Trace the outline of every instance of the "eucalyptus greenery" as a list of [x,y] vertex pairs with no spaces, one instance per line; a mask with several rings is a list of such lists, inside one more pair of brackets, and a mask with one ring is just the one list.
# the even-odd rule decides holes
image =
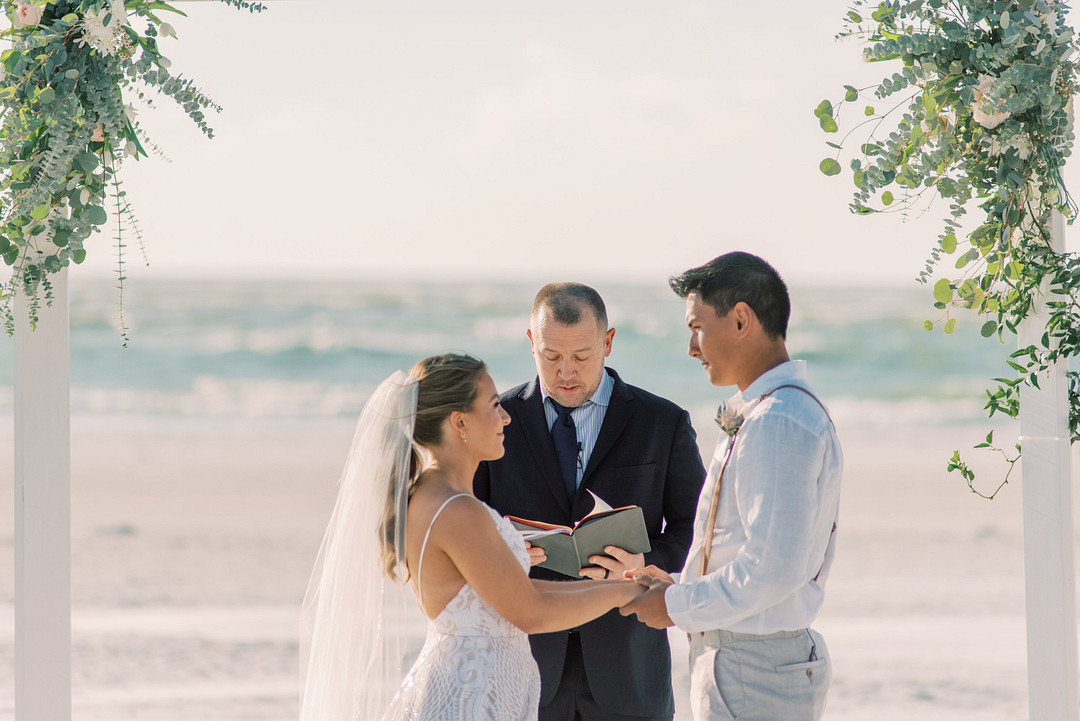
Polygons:
[[[0,253],[12,272],[3,286],[0,308],[8,334],[14,333],[12,298],[19,291],[29,299],[30,325],[35,327],[40,303],[52,299],[49,275],[85,258],[87,240],[112,218],[118,258],[118,277],[122,294],[125,240],[132,235],[142,240],[118,173],[123,159],[147,156],[147,149],[158,150],[146,137],[137,118],[137,108],[151,106],[162,96],[172,99],[208,137],[213,137],[205,112],[221,110],[189,80],[173,74],[159,46],[160,37],[175,37],[175,29],[162,19],[166,13],[185,16],[179,9],[155,0],[0,0],[12,24],[0,37],[10,39],[13,47],[0,54]],[[234,7],[255,12],[264,10],[262,3],[245,0],[219,0]]]
[[[948,206],[943,228],[918,279],[925,284],[940,270],[949,275],[933,283],[934,306],[941,315],[924,323],[926,330],[955,331],[959,309],[977,314],[983,336],[1002,340],[1032,313],[1039,298],[1050,293],[1049,318],[1040,342],[1012,353],[1008,369],[987,392],[987,415],[1019,416],[1021,386],[1038,387],[1038,376],[1057,361],[1080,355],[1080,259],[1052,250],[1051,215],[1059,211],[1072,222],[1077,209],[1062,181],[1061,170],[1073,147],[1073,96],[1077,88],[1076,69],[1077,37],[1065,23],[1067,6],[1059,0],[921,0],[872,3],[856,0],[838,37],[865,40],[864,59],[895,71],[867,89],[846,85],[840,102],[822,101],[814,111],[824,132],[838,134],[842,109],[857,114],[845,136],[827,145],[835,151],[819,167],[829,177],[842,173],[841,154],[853,150],[849,165],[855,188],[851,209],[855,213],[909,212],[940,199]],[[1080,382],[1075,372],[1069,372],[1069,427],[1073,443],[1080,439]],[[980,493],[974,486],[975,473],[956,451],[947,468],[960,473],[974,492],[990,498],[1008,481],[1008,474],[992,493]],[[992,432],[977,447],[1001,452],[1011,471],[1020,455],[994,447]],[[964,218],[974,204],[977,214]]]

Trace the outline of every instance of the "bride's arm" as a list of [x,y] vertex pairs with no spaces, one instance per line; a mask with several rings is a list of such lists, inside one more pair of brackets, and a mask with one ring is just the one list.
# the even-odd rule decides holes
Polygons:
[[500,534],[487,510],[478,502],[458,502],[449,505],[433,528],[431,540],[446,554],[471,587],[502,616],[519,628],[530,634],[550,632],[578,626],[632,600],[642,589],[633,581],[612,581],[561,583],[557,582],[533,583]]

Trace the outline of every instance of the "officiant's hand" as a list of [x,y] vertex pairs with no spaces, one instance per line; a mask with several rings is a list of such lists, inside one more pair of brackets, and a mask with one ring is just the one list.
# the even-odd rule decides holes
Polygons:
[[623,579],[625,571],[637,568],[641,568],[644,564],[644,554],[632,554],[620,548],[613,546],[608,546],[603,549],[607,555],[594,555],[589,557],[589,562],[596,565],[584,567],[580,571],[580,576],[596,580],[611,579]]
[[638,620],[655,629],[662,629],[675,625],[667,613],[664,591],[672,583],[647,575],[635,575],[634,580],[647,589],[635,599],[618,610],[622,616],[636,615]]
[[547,560],[546,552],[540,546],[533,546],[530,542],[526,541],[525,543],[530,559],[530,566],[535,566]]

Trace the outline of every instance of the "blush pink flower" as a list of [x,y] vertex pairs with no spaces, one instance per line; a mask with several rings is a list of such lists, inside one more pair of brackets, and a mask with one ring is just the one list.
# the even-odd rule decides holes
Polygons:
[[29,27],[38,25],[41,20],[41,10],[35,5],[28,3],[20,3],[15,10],[13,18],[13,24],[15,28]]
[[1003,100],[993,100],[988,98],[994,83],[994,78],[988,75],[984,75],[979,77],[979,82],[974,91],[974,102],[972,108],[972,116],[974,120],[986,129],[993,129],[1009,118],[1011,113],[1000,109],[1004,102]]

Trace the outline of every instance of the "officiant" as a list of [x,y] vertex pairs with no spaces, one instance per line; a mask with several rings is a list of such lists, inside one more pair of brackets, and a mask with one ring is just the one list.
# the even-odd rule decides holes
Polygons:
[[[605,304],[595,289],[575,282],[544,285],[534,299],[528,331],[538,377],[501,395],[501,402],[513,421],[505,428],[505,457],[481,464],[474,481],[475,495],[503,514],[569,526],[592,510],[592,492],[614,507],[637,505],[642,508],[652,550],[634,555],[617,546],[605,549],[609,555],[593,556],[579,578],[621,578],[624,570],[653,564],[672,572],[681,569],[691,541],[694,511],[705,475],[688,413],[673,403],[623,381],[604,361],[611,353],[615,329],[609,328]],[[540,721],[642,721],[646,719],[673,719],[670,652],[666,634],[612,612],[577,629],[529,637],[541,674]],[[565,582],[571,578],[536,566],[544,559],[542,548],[533,548],[533,577]]]

